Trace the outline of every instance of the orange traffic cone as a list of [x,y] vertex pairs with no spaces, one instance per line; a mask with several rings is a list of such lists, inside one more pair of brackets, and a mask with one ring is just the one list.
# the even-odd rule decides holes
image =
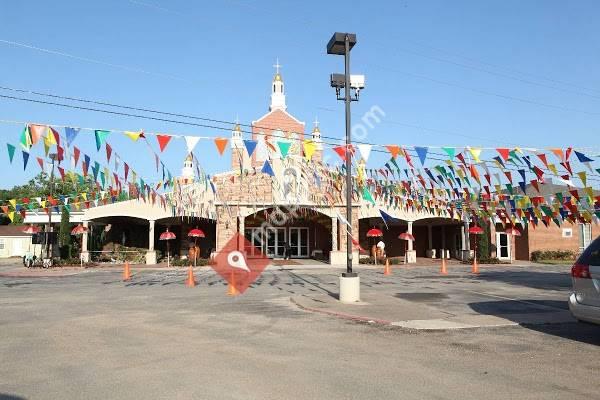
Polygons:
[[227,295],[231,296],[235,296],[239,295],[239,292],[235,286],[235,276],[232,270],[231,274],[231,278],[229,282],[227,293]]
[[474,256],[471,272],[473,274],[479,274],[479,267],[477,262],[477,258],[475,257]]
[[194,287],[196,286],[196,282],[195,282],[193,269],[191,265],[190,264],[188,271],[188,275],[185,284],[188,287]]
[[389,276],[387,275],[391,275],[391,270],[389,260],[387,257],[385,260],[384,275]]
[[125,264],[123,274],[123,281],[127,281],[131,279],[131,274],[130,267],[128,262],[125,262]]
[[441,265],[440,274],[442,275],[446,275],[448,274],[447,269],[447,265],[445,257],[442,257],[441,260]]

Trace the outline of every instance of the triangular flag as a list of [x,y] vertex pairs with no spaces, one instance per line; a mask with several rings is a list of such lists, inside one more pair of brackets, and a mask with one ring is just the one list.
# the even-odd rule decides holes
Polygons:
[[261,170],[262,173],[265,173],[271,176],[273,176],[275,175],[273,170],[268,160],[265,160],[265,161]]
[[23,169],[25,170],[27,166],[29,158],[29,153],[25,151],[22,151],[23,163]]
[[479,159],[482,149],[480,148],[469,148],[469,151],[475,160],[476,164],[480,162],[480,157]]
[[215,138],[214,141],[220,155],[223,155],[224,152],[227,144],[228,143],[228,139],[226,138]]
[[107,162],[110,162],[111,157],[112,153],[112,147],[107,143],[106,142],[105,149],[106,147],[106,152]]
[[387,145],[385,146],[390,153],[392,157],[392,158],[396,158],[400,152],[401,149],[400,146],[396,145]]
[[244,140],[244,145],[249,156],[250,157],[251,157],[255,150],[258,143],[256,140]]
[[20,141],[20,143],[24,150],[29,150],[32,144],[31,141],[31,137],[30,133],[29,128],[28,126],[25,126],[21,134]]
[[136,142],[140,137],[143,137],[143,132],[141,131],[137,132],[133,131],[125,131],[124,134],[129,137],[132,141]]
[[283,141],[278,141],[277,144],[279,148],[282,158],[284,159],[287,157],[291,144],[291,142]]
[[366,162],[368,161],[371,151],[372,147],[372,145],[368,144],[358,144],[357,146],[361,155],[362,159]]
[[415,151],[416,151],[420,161],[423,166],[425,163],[428,151],[428,148],[426,147],[414,147]]
[[38,125],[32,124],[29,127],[29,131],[31,138],[31,144],[34,145],[40,140],[43,135],[43,134],[46,129],[46,127],[42,125]]
[[67,141],[67,145],[70,146],[77,136],[79,134],[80,130],[79,128],[66,127],[64,128]]
[[500,154],[504,161],[507,161],[509,157],[509,149],[505,148],[497,148],[496,151]]
[[452,147],[442,147],[442,151],[443,149],[451,160],[452,159],[455,157],[456,149]]
[[16,149],[15,146],[9,143],[7,143],[7,149],[10,163],[12,164],[13,158],[14,158],[15,150]]
[[166,147],[172,138],[172,136],[170,135],[158,135],[157,133],[156,137],[159,144],[160,151],[163,152]]
[[186,136],[184,137],[185,141],[187,150],[188,153],[192,153],[192,152],[197,144],[199,142],[200,138],[195,136]]
[[312,140],[304,140],[303,145],[304,155],[306,160],[311,160],[313,155],[316,150],[316,143]]
[[102,146],[103,145],[107,137],[110,133],[110,131],[102,130],[95,130],[95,138],[97,150],[98,152]]

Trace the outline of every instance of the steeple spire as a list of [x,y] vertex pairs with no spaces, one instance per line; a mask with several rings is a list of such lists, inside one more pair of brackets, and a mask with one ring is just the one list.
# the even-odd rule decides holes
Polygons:
[[276,62],[273,66],[276,71],[273,79],[272,86],[271,102],[269,110],[272,111],[276,109],[286,110],[287,106],[286,105],[285,97],[284,84],[282,76],[280,72],[282,65],[280,65],[278,57]]

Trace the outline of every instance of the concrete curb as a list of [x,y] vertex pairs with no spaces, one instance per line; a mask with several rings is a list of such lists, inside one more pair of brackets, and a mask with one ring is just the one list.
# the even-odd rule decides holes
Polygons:
[[290,297],[290,301],[297,307],[305,311],[313,312],[333,316],[338,318],[356,321],[372,323],[376,323],[382,325],[390,326],[393,324],[392,321],[385,320],[353,315],[331,311],[308,307],[303,305],[299,303],[292,297]]

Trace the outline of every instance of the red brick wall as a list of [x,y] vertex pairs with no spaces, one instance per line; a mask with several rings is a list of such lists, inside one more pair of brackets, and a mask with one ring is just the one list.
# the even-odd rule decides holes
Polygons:
[[[535,251],[554,250],[569,250],[578,253],[579,251],[581,230],[580,225],[565,224],[560,228],[555,225],[550,225],[549,227],[539,226],[534,229],[531,226],[526,233],[521,237],[516,239],[515,252],[516,259],[521,260],[529,260],[531,253]],[[600,228],[596,225],[592,223],[592,239],[596,237],[600,234]],[[569,238],[562,237],[563,229],[572,229],[572,236]]]
[[[281,110],[275,110],[252,125],[253,140],[258,140],[264,136],[259,133],[264,133],[266,138],[269,138],[273,132],[279,129],[286,135],[290,132],[293,132],[297,134],[299,139],[304,139],[304,125],[297,122],[283,111]],[[256,160],[256,153],[254,153],[252,157],[252,165],[259,167],[259,166]],[[297,148],[301,148],[300,146],[296,146]],[[273,142],[272,144],[276,146]]]

